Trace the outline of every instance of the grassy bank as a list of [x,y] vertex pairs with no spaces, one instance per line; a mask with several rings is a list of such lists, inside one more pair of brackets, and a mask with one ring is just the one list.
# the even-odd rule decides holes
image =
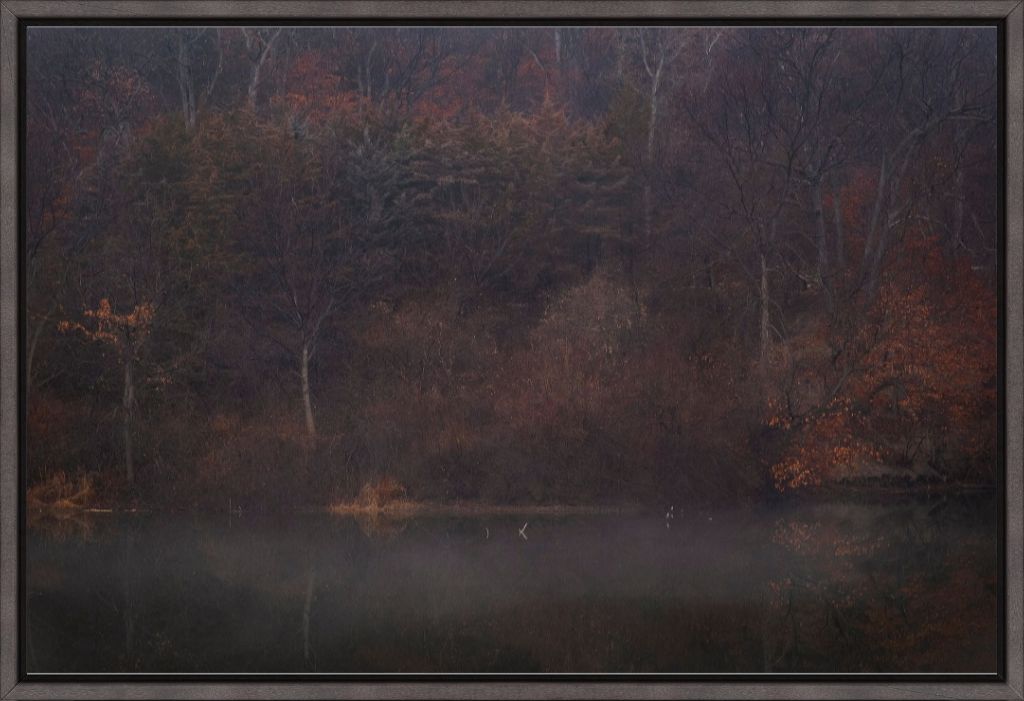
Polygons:
[[643,509],[638,505],[621,505],[617,506],[603,505],[536,504],[501,504],[466,502],[446,503],[403,500],[383,505],[366,504],[355,501],[331,505],[328,509],[331,513],[342,515],[365,516],[384,516],[396,518],[404,518],[426,516],[473,516],[494,515],[555,516],[572,515],[632,513]]
[[[60,518],[89,513],[135,513],[149,511],[166,511],[220,513],[330,513],[344,516],[397,519],[424,517],[465,517],[502,515],[529,516],[554,516],[634,513],[664,505],[649,499],[624,499],[618,502],[604,501],[584,502],[554,499],[539,503],[526,500],[504,502],[482,498],[443,499],[408,490],[404,485],[389,477],[365,483],[356,496],[323,502],[299,501],[278,504],[243,502],[226,495],[196,501],[183,494],[144,494],[104,477],[105,472],[95,479],[86,474],[75,477],[59,472],[46,480],[30,485],[25,504],[30,518],[54,516]],[[778,499],[808,501],[842,499],[872,501],[985,493],[994,490],[991,485],[928,481],[850,481],[774,495]],[[666,500],[681,503],[677,496]],[[765,494],[763,499],[772,500],[772,494]],[[699,502],[709,509],[715,505]]]

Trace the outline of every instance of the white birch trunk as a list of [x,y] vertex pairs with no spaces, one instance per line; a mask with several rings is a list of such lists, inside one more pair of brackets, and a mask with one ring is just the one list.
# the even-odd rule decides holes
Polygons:
[[762,372],[766,374],[769,366],[771,342],[770,329],[768,268],[765,254],[760,253],[760,287],[759,291],[760,303],[759,343],[760,351],[760,363]]
[[301,364],[300,369],[300,375],[307,436],[311,439],[316,438],[316,428],[311,401],[311,396],[309,378],[309,365],[310,357],[309,348],[308,344],[303,346],[300,360]]

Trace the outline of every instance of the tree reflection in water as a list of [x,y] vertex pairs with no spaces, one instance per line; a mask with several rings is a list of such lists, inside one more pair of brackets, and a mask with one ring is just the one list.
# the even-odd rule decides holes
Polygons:
[[99,515],[82,529],[65,521],[35,520],[30,527],[27,554],[29,671],[368,672],[410,671],[827,672],[980,672],[996,670],[997,556],[995,499],[982,497],[938,502],[788,504],[762,509],[685,514],[665,530],[662,516],[581,516],[531,519],[529,541],[519,538],[517,517],[435,518],[373,523],[322,515],[269,519]]
[[[995,540],[982,533],[968,534],[958,527],[964,514],[958,512],[948,521],[939,513],[952,508],[949,501],[896,509],[868,523],[860,522],[854,513],[839,519],[822,519],[812,512],[777,520],[771,541],[797,556],[788,575],[769,580],[765,598],[765,670],[819,671],[829,669],[830,661],[845,660],[858,672],[896,667],[903,670],[968,671],[986,668],[996,657],[996,593],[997,581]],[[943,667],[957,660],[963,667]]]

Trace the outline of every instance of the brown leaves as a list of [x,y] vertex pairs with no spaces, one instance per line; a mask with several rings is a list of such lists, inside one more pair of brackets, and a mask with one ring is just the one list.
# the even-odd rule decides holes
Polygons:
[[115,348],[122,353],[129,351],[133,353],[150,332],[155,309],[151,303],[138,304],[127,313],[119,314],[114,311],[109,299],[103,297],[95,309],[87,309],[82,313],[86,323],[64,319],[58,323],[58,330],[65,333],[75,331],[82,333],[89,340],[106,344]]
[[[910,443],[932,446],[933,454],[944,448],[959,459],[974,459],[992,451],[995,425],[996,312],[995,294],[973,271],[968,260],[948,257],[937,238],[915,234],[901,244],[884,280],[875,303],[842,346],[853,349],[847,362],[854,365],[839,394],[826,406],[796,426],[775,399],[767,404],[767,426],[792,432],[789,449],[770,471],[779,491],[823,484],[841,467],[846,474],[856,474],[860,465],[893,464],[920,458],[895,448]],[[809,376],[822,370],[811,363],[803,371]]]

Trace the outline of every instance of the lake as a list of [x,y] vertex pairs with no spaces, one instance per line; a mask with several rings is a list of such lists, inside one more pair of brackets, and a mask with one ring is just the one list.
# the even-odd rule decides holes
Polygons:
[[997,664],[997,501],[989,496],[875,503],[807,502],[711,512],[676,506],[671,520],[662,511],[624,515],[426,517],[404,521],[373,520],[322,514],[264,517],[163,514],[80,514],[72,518],[32,518],[26,549],[27,607],[26,663],[28,672],[89,672],[994,672]]

